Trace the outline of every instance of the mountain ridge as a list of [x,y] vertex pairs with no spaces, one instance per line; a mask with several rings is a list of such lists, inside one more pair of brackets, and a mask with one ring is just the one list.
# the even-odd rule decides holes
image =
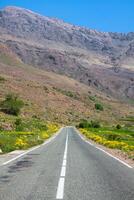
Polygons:
[[16,10],[25,11],[35,15],[37,15],[43,18],[48,18],[46,19],[57,21],[62,22],[67,25],[78,28],[90,30],[93,32],[105,34],[113,34],[113,36],[115,35],[119,35],[125,37],[125,36],[129,36],[130,40],[131,40],[133,36],[134,38],[134,33],[133,31],[127,32],[118,32],[114,31],[116,32],[112,31],[103,31],[92,28],[87,27],[73,24],[65,21],[61,19],[55,17],[45,16],[29,9],[21,7],[15,6],[7,6],[0,9],[0,11],[6,10],[9,11],[14,10],[12,11]]
[[133,81],[134,73],[134,61],[133,57],[134,53],[134,33],[123,34],[121,33],[106,33],[77,26],[71,25],[60,20],[54,19],[40,15],[26,9],[10,6],[5,9],[0,11],[0,43],[3,43],[9,47],[23,62],[45,70],[51,71],[71,77],[87,85],[91,85],[97,89],[102,91],[109,95],[119,98],[130,99],[134,99],[134,85]]

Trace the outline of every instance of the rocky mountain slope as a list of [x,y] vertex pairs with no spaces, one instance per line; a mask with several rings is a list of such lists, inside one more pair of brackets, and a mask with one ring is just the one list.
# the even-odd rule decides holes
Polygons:
[[98,90],[109,96],[112,96],[123,100],[134,99],[134,33],[123,34],[115,33],[105,33],[76,26],[65,23],[63,21],[42,16],[25,9],[14,7],[8,7],[0,11],[0,43],[8,48],[26,64],[29,64],[39,68],[58,73],[59,74],[66,75]]
[[[111,124],[123,123],[126,118],[133,115],[134,111],[134,107],[132,105],[125,102],[121,102],[118,100],[111,97],[107,97],[107,95],[91,86],[88,86],[66,76],[57,74],[52,72],[48,72],[25,64],[20,61],[15,54],[11,53],[10,49],[1,44],[0,49],[0,102],[4,99],[6,94],[13,93],[18,95],[26,103],[21,113],[21,117],[26,119],[31,117],[42,118],[48,121],[52,121],[64,124],[74,124],[78,122],[82,119],[96,120],[106,125]],[[0,124],[9,124],[17,118],[9,116],[0,111]],[[103,111],[97,110],[95,108],[96,103],[100,104],[104,107]]]

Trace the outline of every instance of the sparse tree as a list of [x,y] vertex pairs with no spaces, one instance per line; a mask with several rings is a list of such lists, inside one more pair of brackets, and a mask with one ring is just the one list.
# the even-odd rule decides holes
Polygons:
[[18,116],[16,115],[20,115],[19,114],[24,105],[24,102],[20,99],[19,98],[19,97],[13,94],[7,94],[4,101],[1,102],[0,106],[2,111],[8,114],[14,115]]

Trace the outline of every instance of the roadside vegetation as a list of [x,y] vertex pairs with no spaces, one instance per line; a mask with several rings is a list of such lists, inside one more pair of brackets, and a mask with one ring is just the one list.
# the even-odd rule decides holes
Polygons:
[[27,149],[33,146],[38,145],[42,143],[47,139],[53,135],[58,130],[59,126],[56,124],[44,121],[45,120],[41,119],[35,115],[34,115],[30,118],[31,117],[27,118],[25,116],[21,115],[21,112],[25,104],[23,100],[19,97],[13,94],[8,94],[4,97],[6,98],[0,102],[0,106],[1,110],[3,113],[3,115],[0,115],[0,152],[2,153],[6,153],[14,150],[18,150]]
[[[89,139],[90,139],[97,143],[105,146],[112,149],[118,149],[127,154],[129,158],[134,159],[134,131],[133,127],[123,127],[119,124],[118,124],[114,127],[101,127],[99,123],[100,122],[92,122],[94,121],[89,122],[85,120],[83,120],[79,125],[80,132]],[[96,125],[97,123],[97,127]]]
[[38,145],[42,143],[47,139],[53,135],[59,128],[59,127],[57,124],[44,122],[43,120],[37,119],[32,119],[28,120],[16,119],[14,123],[14,125],[13,130],[2,130],[2,128],[1,127],[0,134],[0,148],[2,151],[2,153],[6,153],[14,150],[27,149],[33,146]]

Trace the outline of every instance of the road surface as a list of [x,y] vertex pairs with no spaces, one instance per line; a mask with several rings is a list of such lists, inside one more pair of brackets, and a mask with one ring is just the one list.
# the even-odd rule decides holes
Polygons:
[[64,127],[58,136],[50,142],[30,152],[16,160],[12,161],[5,165],[0,166],[0,200],[53,200],[57,199],[74,200],[134,200],[134,169],[129,168],[98,149],[82,140],[73,127]]

